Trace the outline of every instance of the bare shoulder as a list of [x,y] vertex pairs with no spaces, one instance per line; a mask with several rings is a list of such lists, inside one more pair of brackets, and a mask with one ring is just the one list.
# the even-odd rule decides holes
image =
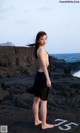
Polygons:
[[38,57],[43,56],[45,56],[45,52],[44,49],[40,48],[38,48],[37,53]]

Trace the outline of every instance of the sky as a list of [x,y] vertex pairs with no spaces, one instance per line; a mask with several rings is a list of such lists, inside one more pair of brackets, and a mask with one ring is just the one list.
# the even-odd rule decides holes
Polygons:
[[0,0],[0,43],[12,42],[15,46],[24,46],[28,44],[34,43],[35,41],[36,36],[39,31],[44,31],[46,32],[48,37],[47,42],[45,49],[50,53],[52,54],[61,53],[80,53],[80,3],[63,3],[58,0]]

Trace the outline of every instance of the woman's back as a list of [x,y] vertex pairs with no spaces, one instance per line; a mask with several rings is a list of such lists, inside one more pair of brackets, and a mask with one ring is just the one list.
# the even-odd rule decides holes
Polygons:
[[37,53],[38,60],[39,64],[39,70],[37,71],[43,72],[43,63],[48,69],[49,63],[49,56],[47,52],[42,48],[38,48]]

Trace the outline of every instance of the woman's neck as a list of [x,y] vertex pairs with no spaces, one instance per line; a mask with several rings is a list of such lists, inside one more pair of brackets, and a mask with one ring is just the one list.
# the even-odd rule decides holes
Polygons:
[[45,46],[39,46],[39,48],[45,49]]

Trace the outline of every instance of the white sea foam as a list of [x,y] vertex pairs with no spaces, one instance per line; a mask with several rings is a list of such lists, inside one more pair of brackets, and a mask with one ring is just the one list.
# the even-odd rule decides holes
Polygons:
[[80,70],[77,72],[73,73],[73,76],[78,77],[80,77]]

